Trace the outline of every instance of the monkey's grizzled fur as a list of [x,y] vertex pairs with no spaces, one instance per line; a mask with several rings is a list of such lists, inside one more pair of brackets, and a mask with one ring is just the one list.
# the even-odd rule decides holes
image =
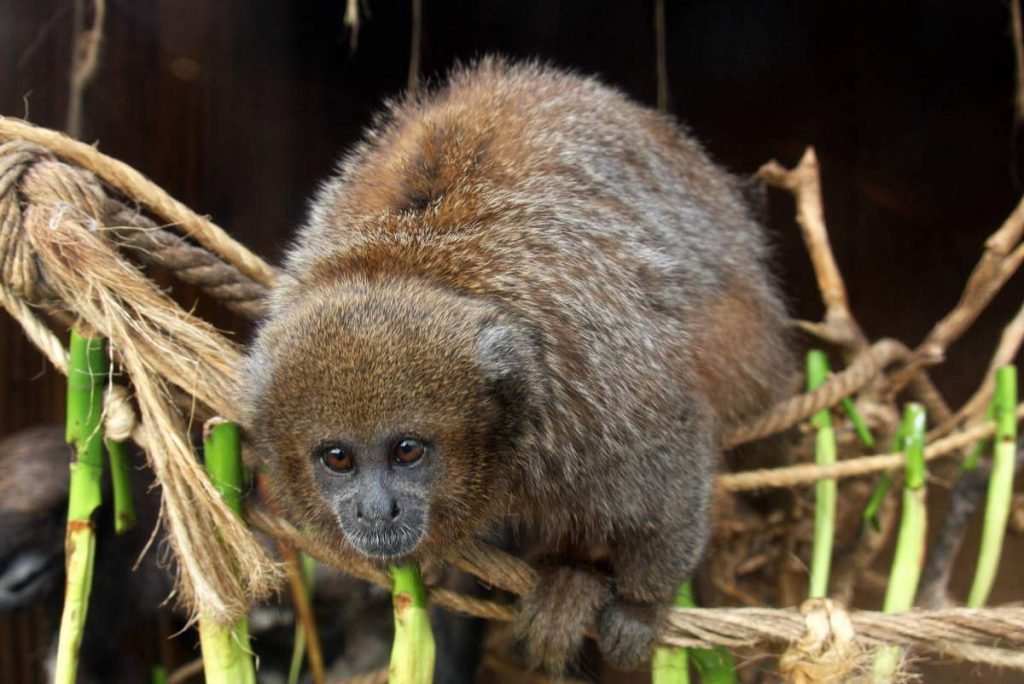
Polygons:
[[[674,122],[596,81],[546,67],[486,60],[456,73],[434,93],[391,105],[320,193],[290,253],[245,367],[248,426],[269,459],[272,479],[290,512],[332,543],[383,558],[428,558],[510,516],[525,523],[553,545],[607,546],[611,577],[584,569],[553,569],[523,601],[519,626],[531,661],[557,671],[577,651],[587,626],[596,622],[602,654],[619,666],[638,666],[649,656],[663,608],[700,559],[708,534],[708,507],[720,435],[727,427],[769,405],[783,389],[789,368],[783,304],[767,268],[765,240],[732,182]],[[401,460],[394,444],[424,451],[410,469]]]

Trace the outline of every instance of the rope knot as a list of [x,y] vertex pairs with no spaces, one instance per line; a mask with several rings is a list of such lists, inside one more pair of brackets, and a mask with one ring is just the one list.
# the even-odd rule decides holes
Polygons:
[[107,438],[116,442],[126,441],[130,438],[137,424],[137,417],[130,401],[127,390],[119,385],[109,385],[104,394],[104,430]]
[[10,290],[31,303],[50,296],[42,269],[31,242],[31,225],[54,226],[65,220],[73,220],[85,226],[100,226],[109,201],[96,177],[91,173],[60,161],[46,148],[29,142],[14,140],[0,145],[0,281]]
[[862,653],[855,641],[855,630],[849,616],[840,604],[829,599],[808,599],[799,607],[805,622],[805,634],[799,641],[793,642],[781,657],[779,667],[786,680],[795,684],[809,684],[842,682],[859,671],[862,665]]

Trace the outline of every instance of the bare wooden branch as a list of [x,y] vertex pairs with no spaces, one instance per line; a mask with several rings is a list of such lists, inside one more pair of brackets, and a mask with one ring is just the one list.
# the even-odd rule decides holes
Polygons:
[[1020,0],[1010,0],[1011,18],[1011,29],[1015,56],[1016,76],[1015,107],[1015,116],[1018,123],[1024,118],[1024,27],[1022,23]]
[[943,421],[929,434],[930,438],[943,435],[962,423],[976,423],[982,419],[993,392],[995,371],[1000,367],[1013,362],[1019,352],[1024,341],[1024,304],[1003,330],[998,346],[992,357],[981,384],[972,396],[954,415]]
[[656,58],[657,84],[657,106],[659,111],[668,112],[668,102],[669,98],[668,91],[669,86],[667,72],[666,39],[665,10],[665,0],[655,0],[655,18]]
[[758,174],[766,183],[789,191],[795,197],[797,213],[796,219],[801,229],[802,236],[810,256],[826,311],[823,324],[815,325],[814,330],[816,334],[836,343],[849,358],[868,346],[867,340],[849,308],[846,288],[832,251],[825,223],[821,191],[819,164],[813,147],[808,147],[797,166],[790,170],[783,167],[775,159],[760,167]]
[[74,0],[74,33],[68,104],[65,127],[65,131],[73,138],[80,139],[82,135],[82,112],[84,92],[94,77],[98,67],[105,15],[105,0],[93,0],[92,26],[87,28],[85,24],[85,0]]
[[419,87],[422,32],[422,0],[412,0],[412,25],[410,51],[410,57],[408,73],[408,93],[416,93]]
[[346,0],[346,9],[343,21],[344,25],[349,29],[349,39],[350,51],[354,53],[357,48],[360,23],[359,0]]
[[278,551],[284,562],[296,618],[306,635],[306,652],[310,677],[313,684],[324,684],[325,680],[324,664],[316,619],[303,578],[300,558],[293,547],[285,541],[277,540]]
[[952,311],[936,323],[916,351],[917,362],[912,362],[907,372],[912,372],[922,364],[927,365],[942,362],[947,348],[966,331],[1019,266],[1024,257],[1024,244],[1020,244],[1024,229],[1024,200],[1023,198],[999,229],[987,239],[983,255],[969,277],[959,301]]

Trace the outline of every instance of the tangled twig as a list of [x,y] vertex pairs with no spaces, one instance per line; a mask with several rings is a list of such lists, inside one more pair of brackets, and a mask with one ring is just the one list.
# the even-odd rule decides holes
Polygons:
[[796,167],[792,169],[786,169],[773,160],[762,166],[757,174],[767,183],[790,191],[794,196],[797,207],[796,219],[812,262],[826,311],[823,324],[802,323],[801,327],[843,348],[849,359],[868,346],[867,339],[850,311],[845,284],[832,252],[825,224],[818,161],[813,147],[808,147]]

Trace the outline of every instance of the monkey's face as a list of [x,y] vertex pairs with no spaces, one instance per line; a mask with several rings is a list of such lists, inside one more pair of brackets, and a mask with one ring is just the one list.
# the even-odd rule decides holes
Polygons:
[[351,440],[331,440],[315,447],[312,456],[314,473],[322,496],[335,516],[337,523],[351,544],[364,555],[387,559],[406,556],[414,551],[426,535],[430,507],[428,493],[433,487],[433,482],[437,469],[438,449],[431,440],[403,432],[366,442]]
[[[390,560],[417,555],[421,550],[452,544],[483,527],[505,492],[512,450],[511,412],[498,389],[513,367],[506,357],[504,326],[490,326],[483,314],[459,296],[392,283],[386,286],[363,286],[312,292],[271,319],[261,331],[247,364],[244,402],[249,406],[247,426],[269,460],[271,481],[292,514],[339,543],[347,543],[366,556]],[[498,370],[488,355],[498,347]]]

